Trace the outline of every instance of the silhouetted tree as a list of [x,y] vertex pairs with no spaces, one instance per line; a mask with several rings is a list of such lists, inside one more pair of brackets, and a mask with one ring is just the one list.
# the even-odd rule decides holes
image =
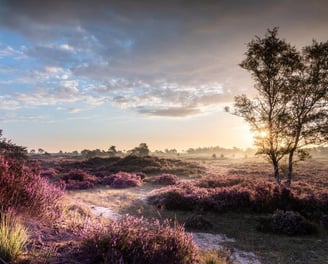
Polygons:
[[117,153],[116,147],[112,145],[108,150],[109,151],[107,151],[110,157],[114,157]]
[[257,154],[262,154],[273,164],[275,182],[280,184],[279,166],[282,159],[288,154],[288,176],[287,185],[290,185],[293,171],[294,156],[295,152],[302,161],[307,155],[303,147],[309,144],[320,143],[327,139],[327,94],[328,44],[313,42],[311,46],[305,47],[300,53],[289,44],[277,37],[278,29],[269,30],[264,38],[257,37],[248,44],[248,49],[246,53],[246,59],[239,65],[252,73],[258,95],[254,99],[250,99],[243,95],[235,97],[235,114],[244,118],[250,125],[255,134],[255,143],[258,149]]
[[135,148],[131,150],[131,155],[140,156],[145,156],[149,155],[150,152],[148,147],[146,143],[140,143],[138,147],[135,147]]
[[41,148],[39,148],[38,151],[39,154],[43,154],[45,151]]
[[287,114],[286,119],[288,126],[284,131],[289,143],[288,164],[288,172],[287,185],[289,186],[292,180],[294,159],[296,153],[301,161],[310,156],[304,146],[315,144],[319,144],[327,142],[328,130],[328,41],[324,43],[320,43],[313,41],[311,45],[304,48],[301,54],[301,63],[300,68],[297,73],[292,77],[290,88],[286,93],[290,99],[287,106]]
[[26,147],[19,146],[13,143],[5,138],[2,137],[2,131],[0,128],[0,154],[4,156],[5,157],[18,159],[16,160],[22,160],[27,159],[27,151]]

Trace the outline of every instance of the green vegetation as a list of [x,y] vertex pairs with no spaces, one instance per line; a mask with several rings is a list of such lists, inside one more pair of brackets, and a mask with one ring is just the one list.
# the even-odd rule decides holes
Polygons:
[[19,223],[17,218],[11,213],[7,213],[1,212],[0,215],[0,259],[7,261],[12,261],[17,259],[19,255],[21,255],[23,251],[28,239],[27,230],[23,225]]

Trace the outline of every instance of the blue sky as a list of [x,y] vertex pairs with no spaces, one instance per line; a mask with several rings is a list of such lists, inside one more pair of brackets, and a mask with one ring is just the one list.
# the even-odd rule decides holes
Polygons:
[[177,148],[181,150],[197,146],[251,147],[251,137],[247,125],[239,118],[223,112],[224,105],[232,105],[234,96],[243,93],[254,95],[250,74],[241,69],[238,65],[242,60],[248,42],[256,35],[263,36],[268,28],[279,27],[279,35],[298,48],[311,43],[312,38],[322,42],[328,40],[328,2],[323,0],[233,1],[206,0],[132,1],[51,1],[31,0],[25,1],[0,1],[0,123],[6,137],[30,149],[42,148],[51,152],[100,148],[105,149],[114,144],[120,149],[130,149],[142,142],[147,142],[151,149]]

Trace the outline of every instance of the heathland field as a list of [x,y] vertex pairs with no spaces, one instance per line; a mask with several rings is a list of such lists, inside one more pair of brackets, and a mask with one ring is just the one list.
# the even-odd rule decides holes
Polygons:
[[[321,157],[297,164],[291,188],[274,184],[271,166],[258,158],[227,158],[183,156],[173,158],[152,156],[139,157],[135,156],[83,159],[79,157],[34,156],[33,166],[12,164],[2,165],[9,171],[16,166],[20,169],[20,176],[34,191],[28,190],[22,185],[18,191],[30,198],[23,205],[18,203],[23,199],[18,196],[5,210],[3,214],[15,219],[28,237],[17,254],[2,254],[8,261],[28,263],[245,263],[327,263],[328,238],[327,234],[328,218],[328,164],[325,158]],[[2,199],[5,200],[5,191],[1,191]],[[39,203],[36,208],[34,199],[38,199]],[[36,179],[39,184],[29,184]]]

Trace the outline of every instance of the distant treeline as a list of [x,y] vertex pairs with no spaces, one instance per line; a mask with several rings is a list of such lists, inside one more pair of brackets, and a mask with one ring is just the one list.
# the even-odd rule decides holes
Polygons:
[[[141,143],[139,146],[131,150],[117,150],[115,146],[111,146],[108,150],[95,149],[93,150],[85,149],[79,152],[79,151],[66,152],[60,151],[57,153],[49,153],[41,149],[37,152],[32,150],[29,154],[34,155],[40,154],[47,155],[72,156],[81,156],[86,158],[99,157],[107,157],[133,155],[143,156],[144,155],[151,155],[160,156],[164,155],[169,156],[198,156],[196,155],[210,156],[214,158],[225,158],[254,157],[256,154],[256,149],[250,148],[244,149],[236,147],[230,148],[225,148],[218,146],[202,147],[194,148],[190,148],[186,150],[179,151],[176,149],[155,150],[153,151],[149,150],[146,143]],[[328,146],[324,147],[317,147],[309,148],[310,155],[314,157],[328,156]]]

